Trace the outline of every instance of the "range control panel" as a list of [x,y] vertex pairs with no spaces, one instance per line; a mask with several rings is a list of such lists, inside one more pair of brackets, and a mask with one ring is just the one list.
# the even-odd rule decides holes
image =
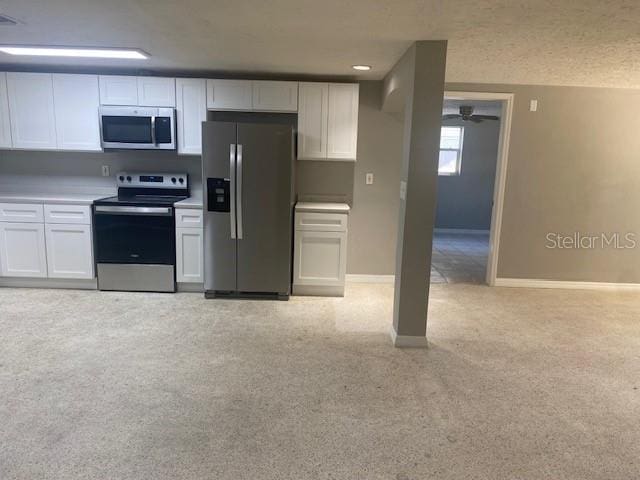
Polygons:
[[173,188],[186,189],[188,186],[188,175],[185,173],[138,173],[120,172],[116,175],[117,187],[124,187],[151,188]]
[[213,212],[230,212],[230,184],[229,179],[221,178],[207,178],[207,210]]

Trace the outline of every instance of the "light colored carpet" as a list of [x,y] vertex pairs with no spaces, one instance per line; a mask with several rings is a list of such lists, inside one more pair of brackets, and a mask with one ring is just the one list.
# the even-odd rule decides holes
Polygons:
[[0,289],[0,479],[389,479],[393,480],[444,479],[574,479],[631,480],[640,474],[640,299],[637,294],[488,288],[471,285],[433,285],[428,350],[398,350],[389,344],[392,286],[352,284],[343,299],[294,298],[289,302],[205,300],[198,294],[173,295],[14,289]]

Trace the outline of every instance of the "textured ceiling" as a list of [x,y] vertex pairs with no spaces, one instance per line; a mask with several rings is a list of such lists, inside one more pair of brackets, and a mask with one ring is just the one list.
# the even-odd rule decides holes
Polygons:
[[[350,67],[354,63],[372,64],[375,69],[359,78],[382,78],[414,39],[449,39],[447,81],[633,87],[640,87],[640,1],[636,0],[393,0],[107,0],[0,0],[0,12],[23,21],[22,26],[0,26],[0,43],[140,47],[153,55],[146,62],[67,61],[26,58],[19,63],[106,66],[126,66],[135,68],[254,72],[323,75],[354,75]],[[0,53],[0,64],[17,64],[17,59]]]

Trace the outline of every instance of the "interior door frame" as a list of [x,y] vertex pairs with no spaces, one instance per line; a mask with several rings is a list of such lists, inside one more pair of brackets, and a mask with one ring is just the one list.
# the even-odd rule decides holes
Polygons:
[[496,167],[496,173],[494,185],[492,213],[490,230],[489,251],[486,275],[486,283],[490,286],[496,286],[497,272],[499,253],[505,190],[513,110],[515,94],[511,93],[483,92],[455,91],[445,91],[444,100],[467,100],[502,101],[502,112],[500,126],[498,152]]

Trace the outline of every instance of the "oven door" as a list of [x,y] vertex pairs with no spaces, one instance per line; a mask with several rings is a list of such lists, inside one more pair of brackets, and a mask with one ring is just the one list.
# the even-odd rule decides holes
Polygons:
[[138,264],[175,265],[175,229],[173,211],[173,207],[103,206],[99,205],[94,207],[94,220],[95,254],[97,263],[118,264]]

